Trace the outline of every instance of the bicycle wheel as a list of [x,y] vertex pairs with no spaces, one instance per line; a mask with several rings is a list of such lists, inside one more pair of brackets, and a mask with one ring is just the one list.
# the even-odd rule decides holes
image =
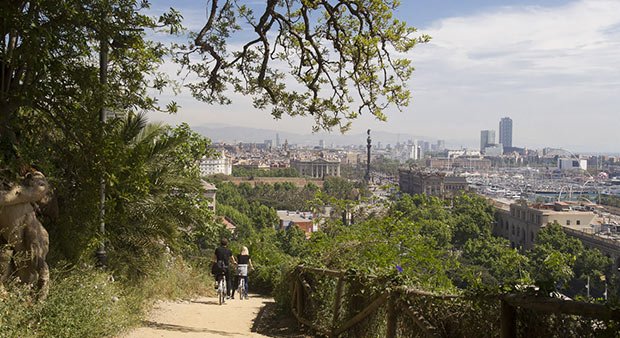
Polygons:
[[239,277],[239,281],[237,290],[239,297],[240,300],[244,300],[243,299],[244,292],[243,294],[244,287],[245,280],[241,277]]
[[243,281],[244,280],[239,277],[238,282],[237,288],[236,290],[240,300],[244,299],[243,298],[242,289]]
[[225,296],[226,292],[225,287],[225,278],[221,278],[218,285],[218,291],[219,305],[222,305],[225,301]]

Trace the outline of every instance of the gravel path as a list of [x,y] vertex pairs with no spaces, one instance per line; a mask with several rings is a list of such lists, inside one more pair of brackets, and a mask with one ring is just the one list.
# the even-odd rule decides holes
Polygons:
[[229,300],[223,305],[218,305],[217,298],[199,298],[191,301],[165,302],[157,303],[143,324],[144,326],[136,329],[121,337],[126,338],[142,338],[163,337],[167,338],[178,337],[267,337],[251,331],[256,319],[264,306],[269,303],[273,303],[273,300],[255,295],[250,295],[250,300]]

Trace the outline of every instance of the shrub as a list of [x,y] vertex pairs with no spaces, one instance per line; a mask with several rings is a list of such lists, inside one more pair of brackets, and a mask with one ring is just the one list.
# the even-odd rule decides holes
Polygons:
[[99,337],[117,333],[124,328],[137,322],[141,313],[127,310],[135,307],[130,303],[135,299],[123,296],[122,289],[118,283],[111,282],[107,273],[99,270],[84,268],[62,272],[57,270],[52,271],[53,278],[48,298],[44,301],[39,303],[32,303],[30,288],[26,286],[16,285],[11,285],[0,300],[0,337]]
[[0,296],[0,338],[11,337],[99,337],[114,336],[126,329],[137,325],[153,300],[186,298],[207,293],[213,281],[206,269],[193,267],[181,258],[167,254],[158,266],[150,267],[146,274],[138,280],[122,280],[114,281],[109,272],[89,267],[67,269],[63,272],[56,268],[51,272],[52,279],[48,298],[42,302],[32,302],[32,288],[17,284],[10,285]]

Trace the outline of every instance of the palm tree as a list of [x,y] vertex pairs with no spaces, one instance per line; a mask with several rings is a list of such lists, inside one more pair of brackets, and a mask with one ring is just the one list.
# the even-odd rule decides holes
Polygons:
[[196,158],[191,155],[192,144],[186,134],[168,126],[149,123],[144,114],[130,114],[124,120],[118,120],[111,137],[116,148],[113,169],[110,173],[110,184],[108,192],[107,208],[112,211],[108,219],[108,232],[111,266],[116,261],[116,268],[128,269],[133,273],[146,272],[146,267],[168,250],[182,250],[184,245],[192,245],[183,240],[192,240],[194,231],[200,230],[202,236],[206,232],[214,236],[217,231],[203,195]]

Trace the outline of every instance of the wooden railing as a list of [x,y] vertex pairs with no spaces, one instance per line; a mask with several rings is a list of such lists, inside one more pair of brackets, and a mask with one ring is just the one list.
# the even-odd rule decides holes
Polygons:
[[[446,336],[445,332],[440,330],[427,319],[423,309],[412,306],[413,300],[422,298],[429,299],[434,302],[447,301],[461,301],[472,297],[457,295],[441,295],[405,287],[391,285],[370,295],[371,299],[365,302],[366,305],[348,318],[341,318],[341,309],[343,302],[343,292],[345,284],[352,281],[348,272],[299,266],[293,272],[291,284],[291,311],[300,323],[315,330],[319,334],[337,338],[361,323],[371,315],[377,315],[378,309],[383,308],[380,315],[384,317],[382,327],[385,331],[378,334],[389,338],[397,337],[397,323],[405,317],[414,327],[406,328],[400,327],[401,331],[408,331],[419,332],[428,337],[437,337]],[[492,301],[500,304],[499,318],[486,318],[486,320],[495,322],[499,321],[500,337],[517,337],[518,309],[534,310],[538,313],[572,315],[603,320],[620,322],[620,310],[611,309],[604,305],[557,299],[515,294],[507,294],[488,297],[484,297],[486,301]],[[313,320],[304,316],[306,308],[312,300],[312,293],[317,292],[308,280],[312,276],[335,279],[335,286],[333,290],[333,304],[323,304],[331,310],[331,318],[321,318]],[[498,334],[486,332],[485,336]]]

